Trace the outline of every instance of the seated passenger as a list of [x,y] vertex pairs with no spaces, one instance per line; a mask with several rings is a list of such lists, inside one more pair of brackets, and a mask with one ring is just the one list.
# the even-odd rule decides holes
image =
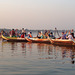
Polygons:
[[65,35],[63,31],[62,34],[61,39],[66,39],[66,33]]
[[73,40],[73,37],[69,31],[68,39],[71,40],[69,39]]
[[24,33],[22,33],[21,38],[24,38]]
[[51,31],[50,36],[53,40],[54,38],[55,40],[55,38],[52,32]]
[[32,32],[28,32],[28,37],[30,38],[34,37],[32,35]]

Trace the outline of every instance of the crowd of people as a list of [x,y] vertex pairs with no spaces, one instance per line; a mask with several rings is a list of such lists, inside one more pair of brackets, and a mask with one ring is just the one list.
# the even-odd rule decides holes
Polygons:
[[62,39],[72,39],[73,41],[74,37],[74,30],[72,28],[72,30],[68,32],[66,31],[67,32],[62,32],[61,40]]
[[16,37],[23,38],[28,37],[32,38],[33,36],[32,37],[32,32],[28,32],[28,35],[26,32],[24,29],[25,28],[21,28],[23,29],[18,32],[16,28],[16,30],[14,29],[12,29],[12,30],[8,32],[3,30],[1,31],[1,35],[12,37]]
[[[13,37],[26,38],[24,37],[32,38],[33,37],[32,32],[28,32],[28,34],[24,29],[23,27],[21,31],[20,29],[19,33],[16,28],[16,30],[12,29],[11,31],[7,32],[3,30],[2,29],[1,34],[5,36]],[[49,30],[47,31],[46,29],[44,32],[40,31],[38,31],[38,33],[36,37],[38,37],[40,39],[45,39],[50,38],[55,39],[55,35],[52,34],[54,33]],[[61,34],[60,39],[72,39],[73,41],[74,35],[74,30],[73,29],[70,31],[62,32],[62,36]],[[57,32],[58,34],[58,32],[55,28],[55,34]]]

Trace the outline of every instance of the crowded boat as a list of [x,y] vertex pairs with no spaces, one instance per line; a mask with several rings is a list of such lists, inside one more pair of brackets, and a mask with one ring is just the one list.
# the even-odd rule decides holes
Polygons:
[[[14,41],[18,40],[19,41],[25,41],[34,42],[38,43],[36,42],[41,43],[48,43],[57,44],[61,44],[62,42],[62,45],[65,43],[66,44],[70,43],[70,40],[73,41],[71,43],[74,44],[74,30],[72,29],[68,31],[66,30],[67,31],[62,31],[60,35],[59,34],[58,29],[57,31],[56,27],[54,31],[47,30],[43,31],[38,31],[36,37],[34,37],[32,32],[30,31],[31,32],[27,32],[23,27],[22,30],[18,31],[17,29],[13,29],[8,32],[3,30],[2,29],[1,34],[3,38],[4,39],[9,40],[10,42],[10,40]],[[60,37],[57,38],[56,36],[58,35]],[[63,40],[64,42],[63,44]],[[67,42],[68,40],[69,42]],[[57,35],[56,34],[57,32]],[[8,37],[8,38],[7,39],[7,37]]]

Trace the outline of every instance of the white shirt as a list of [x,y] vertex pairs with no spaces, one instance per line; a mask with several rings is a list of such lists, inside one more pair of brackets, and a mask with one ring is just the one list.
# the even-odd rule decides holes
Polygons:
[[73,39],[72,35],[68,35],[69,40],[70,39]]

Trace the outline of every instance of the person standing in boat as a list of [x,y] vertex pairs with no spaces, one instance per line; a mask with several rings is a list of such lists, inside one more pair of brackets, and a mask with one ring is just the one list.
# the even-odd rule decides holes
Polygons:
[[22,33],[25,33],[25,31],[23,27],[22,29]]
[[11,32],[10,30],[10,37],[16,37],[15,34],[15,32],[13,28]]

